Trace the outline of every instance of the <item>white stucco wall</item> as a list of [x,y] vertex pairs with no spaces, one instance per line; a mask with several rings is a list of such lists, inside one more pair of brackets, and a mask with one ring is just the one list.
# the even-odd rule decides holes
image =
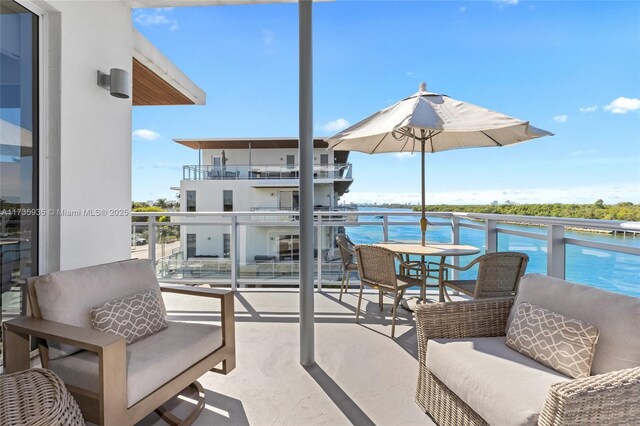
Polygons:
[[109,211],[130,209],[131,198],[131,99],[117,99],[96,84],[96,71],[108,72],[110,68],[121,68],[131,73],[133,46],[133,40],[130,8],[120,1],[49,1],[46,6],[60,12],[60,82],[59,141],[51,140],[52,144],[59,143],[59,200],[49,200],[50,206],[59,203],[59,208],[71,211],[81,211],[85,209],[107,209],[107,215],[98,217],[85,216],[59,217],[59,242],[52,242],[49,251],[59,244],[59,269],[68,269],[130,258],[130,217],[109,215]]

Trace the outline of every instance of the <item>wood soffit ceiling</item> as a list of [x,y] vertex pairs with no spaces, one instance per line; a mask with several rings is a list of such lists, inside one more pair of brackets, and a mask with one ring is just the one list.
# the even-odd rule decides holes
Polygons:
[[195,104],[191,100],[149,69],[144,65],[134,58],[133,61],[133,106],[140,106],[178,105],[191,105]]

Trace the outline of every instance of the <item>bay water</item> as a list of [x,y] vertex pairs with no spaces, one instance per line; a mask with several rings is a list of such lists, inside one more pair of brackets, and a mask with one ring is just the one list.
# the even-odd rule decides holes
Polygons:
[[[572,245],[567,245],[565,254],[566,262],[566,280],[594,286],[609,291],[640,297],[640,256]],[[545,240],[502,234],[498,234],[498,251],[516,251],[525,253],[530,257],[526,273],[535,273],[546,274],[547,264],[547,249]],[[412,212],[408,209],[386,209],[374,207],[360,207],[359,211],[372,211],[390,214],[389,222],[415,222],[409,225],[390,225],[388,237],[390,241],[420,241],[419,212],[414,216],[394,216],[393,212]],[[383,240],[382,217],[359,215],[358,222],[380,222],[380,225],[349,226],[345,230],[355,244],[371,244]],[[627,246],[640,247],[640,236],[595,233],[566,230],[564,237]],[[460,227],[460,243],[477,247],[484,253],[485,238],[484,231]],[[451,242],[451,228],[447,226],[429,226],[427,232],[427,242],[447,243]],[[539,234],[546,235],[546,227],[500,224],[499,228],[519,230]],[[461,279],[473,279],[478,271],[474,269],[461,273]],[[479,255],[460,257],[460,265],[465,265]],[[428,217],[429,222],[442,222],[448,220],[435,217]],[[439,261],[439,257],[428,260]]]

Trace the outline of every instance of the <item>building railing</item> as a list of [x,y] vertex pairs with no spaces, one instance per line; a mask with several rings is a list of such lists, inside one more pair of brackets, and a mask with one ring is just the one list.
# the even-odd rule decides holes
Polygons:
[[[299,179],[299,165],[267,164],[258,164],[254,165],[227,165],[223,166],[205,165],[187,165],[183,166],[183,180],[272,180],[295,179]],[[326,165],[316,164],[313,166],[314,170],[314,179],[352,180],[352,167],[351,163],[342,163]]]
[[[156,262],[160,279],[164,281],[185,281],[202,282],[235,288],[246,285],[298,285],[298,265],[295,254],[283,259],[273,253],[257,256],[246,255],[251,239],[240,241],[238,237],[241,233],[246,236],[248,229],[254,227],[291,227],[291,235],[297,234],[297,222],[291,218],[298,212],[276,211],[255,211],[251,212],[186,212],[132,213],[136,217],[148,217],[149,222],[133,222],[134,233],[146,232],[148,236],[148,257]],[[629,256],[634,267],[640,272],[640,246],[615,244],[582,237],[577,238],[564,235],[573,229],[588,229],[619,233],[628,233],[640,236],[640,222],[633,222],[471,213],[439,213],[428,213],[430,231],[447,229],[445,242],[469,245],[472,234],[476,245],[485,253],[498,251],[504,245],[501,238],[536,240],[541,244],[540,249],[531,255],[546,257],[546,268],[535,271],[559,278],[567,277],[567,255],[569,247],[574,261],[585,251],[612,253],[616,256]],[[357,220],[351,220],[341,211],[315,211],[316,285],[320,290],[323,285],[339,284],[342,271],[339,255],[332,241],[325,241],[328,228],[336,233],[356,227],[370,227],[376,231],[373,239],[354,243],[371,243],[376,241],[389,241],[397,227],[418,226],[418,214],[413,212],[365,211],[359,210]],[[179,227],[199,226],[223,227],[230,237],[228,257],[187,256],[183,246],[170,256],[161,257],[157,251],[167,227]],[[157,222],[158,216],[169,216],[172,222]],[[640,293],[640,283],[629,282],[634,289]],[[451,261],[457,263],[461,261],[455,256]],[[577,255],[575,248],[583,248]],[[629,268],[626,259],[623,267]]]

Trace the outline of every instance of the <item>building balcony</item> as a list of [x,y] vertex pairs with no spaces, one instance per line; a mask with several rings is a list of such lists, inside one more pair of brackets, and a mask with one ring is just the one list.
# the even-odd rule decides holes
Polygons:
[[[183,166],[183,180],[295,180],[299,179],[299,165],[285,165],[281,164],[263,165],[259,164],[257,165],[229,165],[223,166],[201,165],[187,165]],[[319,164],[314,165],[314,179],[321,180],[327,180],[352,181],[352,163],[342,163],[340,164],[323,165]]]

